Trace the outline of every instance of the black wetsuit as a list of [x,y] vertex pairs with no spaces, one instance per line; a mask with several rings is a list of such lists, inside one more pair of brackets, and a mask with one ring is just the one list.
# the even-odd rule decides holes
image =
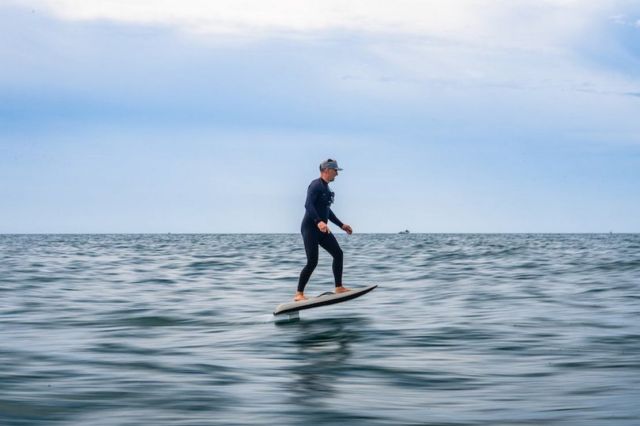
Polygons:
[[308,188],[305,206],[306,211],[301,226],[301,230],[307,258],[307,263],[301,272],[298,285],[298,291],[303,292],[306,285],[318,262],[318,247],[321,246],[330,253],[333,258],[332,268],[336,287],[342,285],[343,253],[333,233],[322,233],[316,225],[322,220],[325,224],[329,220],[340,227],[344,224],[335,216],[330,207],[333,202],[334,193],[330,191],[329,186],[321,177],[312,181]]

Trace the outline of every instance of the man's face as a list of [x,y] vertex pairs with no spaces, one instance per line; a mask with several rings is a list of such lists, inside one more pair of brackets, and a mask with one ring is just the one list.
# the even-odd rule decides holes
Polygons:
[[328,181],[330,182],[334,181],[336,176],[338,175],[338,171],[334,169],[326,169],[327,173]]

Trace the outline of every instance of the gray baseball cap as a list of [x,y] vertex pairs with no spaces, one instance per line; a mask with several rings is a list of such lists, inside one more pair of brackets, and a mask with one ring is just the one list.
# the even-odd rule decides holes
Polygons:
[[327,169],[334,169],[340,171],[344,170],[343,169],[339,167],[337,161],[332,159],[328,159],[328,160],[322,162],[319,167],[321,171]]

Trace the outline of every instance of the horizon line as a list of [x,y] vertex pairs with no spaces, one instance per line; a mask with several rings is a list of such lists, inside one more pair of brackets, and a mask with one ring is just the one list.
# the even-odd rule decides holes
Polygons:
[[[619,235],[629,235],[640,234],[640,231],[594,231],[574,232],[554,231],[556,232],[526,231],[519,231],[515,232],[411,232],[407,233],[401,232],[366,232],[354,233],[354,235],[610,235],[614,234]],[[0,236],[57,235],[299,235],[299,232],[45,232],[33,232],[1,233],[0,231]]]

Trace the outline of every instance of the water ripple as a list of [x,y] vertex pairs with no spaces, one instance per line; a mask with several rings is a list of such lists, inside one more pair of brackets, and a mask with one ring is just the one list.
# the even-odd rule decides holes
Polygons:
[[[299,321],[273,322],[272,307],[292,297],[305,257],[300,235],[0,235],[0,425],[61,424],[126,425],[269,424],[442,425],[582,424],[640,425],[640,357],[640,235],[617,235],[337,235],[345,254],[345,282],[352,287],[380,283],[378,290],[357,301],[303,312]],[[322,251],[319,265],[308,286],[308,294],[320,294],[332,288],[331,259]]]

